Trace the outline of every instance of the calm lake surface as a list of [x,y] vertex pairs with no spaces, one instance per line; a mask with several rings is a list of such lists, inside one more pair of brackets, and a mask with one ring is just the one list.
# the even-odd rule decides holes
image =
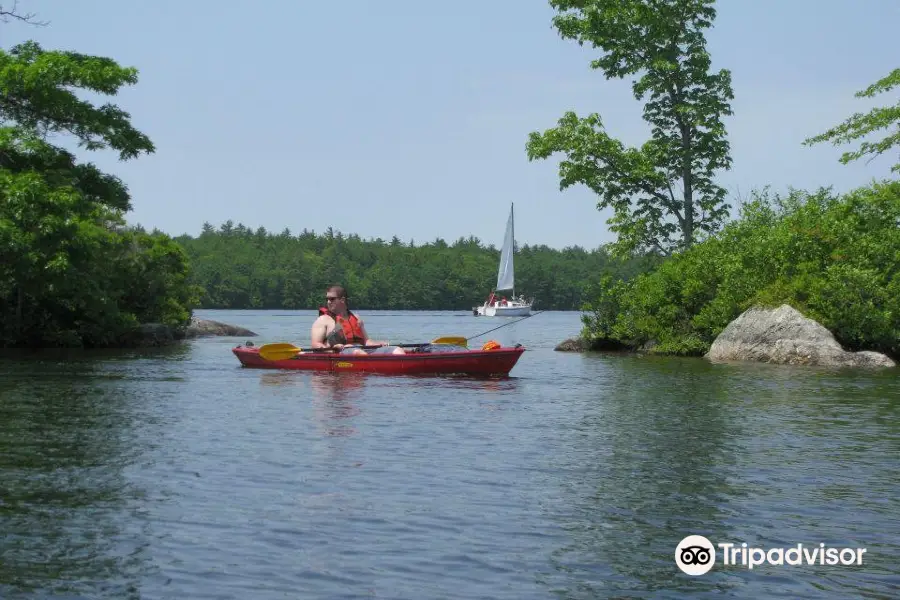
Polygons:
[[[53,352],[0,360],[0,598],[280,599],[285,598],[594,598],[771,597],[896,598],[900,592],[900,369],[874,373],[752,365],[711,365],[702,360],[554,353],[554,344],[580,331],[579,313],[544,312],[476,339],[473,345],[492,339],[529,348],[507,379],[418,378],[243,370],[229,350],[246,338],[207,338],[153,351]],[[720,553],[711,572],[694,578],[681,572],[674,561],[677,543],[690,534],[750,547],[866,548],[862,565],[723,566]],[[373,338],[419,343],[441,335],[473,335],[515,319],[475,318],[469,312],[360,312]],[[307,343],[314,311],[198,311],[196,315],[247,327],[260,334],[254,341]]]

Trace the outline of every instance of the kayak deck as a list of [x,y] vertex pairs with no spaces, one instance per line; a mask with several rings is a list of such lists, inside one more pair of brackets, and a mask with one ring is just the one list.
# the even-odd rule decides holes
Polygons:
[[457,374],[480,375],[508,375],[526,349],[520,345],[513,347],[503,347],[490,350],[465,350],[450,352],[409,351],[405,354],[372,354],[362,355],[315,351],[298,353],[294,357],[278,360],[266,360],[259,355],[259,348],[252,346],[237,346],[231,349],[243,367],[256,368],[340,372],[366,372],[390,374]]

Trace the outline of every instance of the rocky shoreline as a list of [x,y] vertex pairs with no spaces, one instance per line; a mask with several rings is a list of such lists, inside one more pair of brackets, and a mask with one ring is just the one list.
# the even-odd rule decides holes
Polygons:
[[[791,306],[785,304],[773,309],[754,307],[750,308],[729,324],[717,337],[703,358],[713,363],[745,362],[832,367],[886,368],[896,367],[896,362],[884,354],[870,351],[850,352],[843,349],[829,330],[814,320],[806,317]],[[622,345],[598,347],[581,338],[570,338],[557,345],[555,350],[564,352],[609,351],[624,351],[634,353],[644,353],[652,350],[653,343],[649,342],[639,347],[629,347]]]
[[256,333],[245,328],[211,320],[200,319],[193,317],[189,325],[183,328],[177,328],[158,323],[149,323],[140,325],[125,341],[125,346],[147,347],[171,345],[181,340],[215,336],[248,337],[257,337]]

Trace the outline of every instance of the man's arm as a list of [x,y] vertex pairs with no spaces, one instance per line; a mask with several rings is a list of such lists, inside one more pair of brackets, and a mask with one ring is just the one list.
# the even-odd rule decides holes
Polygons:
[[327,329],[327,322],[326,318],[323,314],[315,320],[311,329],[311,348],[325,348],[329,347],[326,341]]

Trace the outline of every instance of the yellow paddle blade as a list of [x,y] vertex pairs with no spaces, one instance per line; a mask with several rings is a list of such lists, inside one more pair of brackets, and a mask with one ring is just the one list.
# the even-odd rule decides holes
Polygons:
[[467,347],[467,341],[465,337],[459,336],[447,336],[434,339],[431,343],[436,344],[441,344],[458,345],[463,347]]
[[259,351],[259,356],[265,360],[277,361],[291,358],[302,351],[302,349],[289,343],[273,343],[260,346]]

